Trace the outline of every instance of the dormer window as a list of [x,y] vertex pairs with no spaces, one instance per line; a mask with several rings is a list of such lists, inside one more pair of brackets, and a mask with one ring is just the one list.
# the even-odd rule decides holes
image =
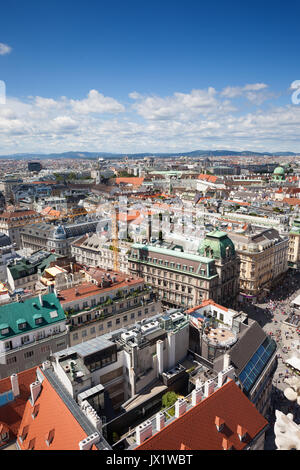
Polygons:
[[4,327],[6,328],[1,328],[1,329],[0,332],[1,330],[1,335],[5,335],[9,333],[9,327]]
[[24,330],[27,326],[27,321],[24,319],[21,319],[17,320],[18,329],[20,330]]

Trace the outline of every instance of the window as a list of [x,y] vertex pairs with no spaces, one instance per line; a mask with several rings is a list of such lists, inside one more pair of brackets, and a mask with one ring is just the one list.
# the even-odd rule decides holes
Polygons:
[[17,360],[16,356],[12,356],[14,357],[7,358],[7,365],[12,364],[17,362]]
[[82,337],[86,337],[87,335],[87,334],[86,330],[83,330],[82,333]]
[[95,327],[93,327],[90,329],[90,333],[93,334],[95,333]]
[[130,318],[133,319],[135,318],[135,314],[133,313],[132,312]]
[[23,336],[21,339],[21,343],[24,344],[28,343],[30,340],[30,339],[29,335],[25,335],[27,336]]
[[77,340],[78,338],[78,333],[74,333],[76,334],[73,334],[73,340]]
[[24,352],[24,357],[25,359],[33,356],[34,354],[34,352],[33,351],[29,351],[25,353]]
[[119,318],[117,319],[116,320],[116,325],[120,324],[120,318]]
[[112,326],[112,321],[109,321],[107,324],[107,328],[111,328]]
[[99,331],[102,331],[103,329],[103,324],[100,324],[98,328]]
[[139,318],[142,314],[142,312],[140,311],[138,311],[138,316]]
[[128,319],[128,318],[127,315],[123,316],[123,320],[125,323]]

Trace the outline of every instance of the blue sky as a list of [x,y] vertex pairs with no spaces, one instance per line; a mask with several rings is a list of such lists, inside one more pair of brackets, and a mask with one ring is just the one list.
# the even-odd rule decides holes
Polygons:
[[300,152],[299,142],[300,106],[291,103],[291,83],[300,78],[299,55],[300,32],[299,23],[300,3],[295,1],[216,1],[212,3],[197,1],[109,1],[21,1],[11,0],[1,5],[0,26],[0,43],[9,48],[0,50],[0,80],[5,81],[7,93],[6,105],[0,105],[0,153],[64,151],[68,150],[115,151],[179,151],[201,148],[217,148],[281,150],[289,149]]

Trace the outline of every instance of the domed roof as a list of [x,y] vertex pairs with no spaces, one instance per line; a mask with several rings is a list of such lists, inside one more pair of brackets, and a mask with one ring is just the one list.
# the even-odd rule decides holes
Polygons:
[[276,167],[273,173],[273,174],[278,175],[284,175],[285,173],[285,171],[283,167],[281,166],[277,166],[279,167]]
[[215,231],[208,233],[199,248],[198,251],[200,255],[213,258],[225,258],[230,257],[235,255],[235,249],[234,245],[232,241],[228,236],[226,232],[222,232],[216,229]]
[[59,225],[55,231],[54,234],[54,238],[57,239],[62,239],[66,238],[66,233],[64,227],[61,225]]

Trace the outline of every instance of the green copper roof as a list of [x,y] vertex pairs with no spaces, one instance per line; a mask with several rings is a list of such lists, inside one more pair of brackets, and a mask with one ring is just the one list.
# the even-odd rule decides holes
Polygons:
[[229,255],[235,255],[235,249],[234,245],[232,241],[228,236],[226,232],[215,230],[215,231],[208,233],[200,246],[198,250],[200,254],[215,259],[225,258]]
[[[64,320],[66,317],[61,305],[58,299],[54,293],[50,293],[42,296],[43,303],[42,307],[38,297],[27,299],[22,302],[16,302],[0,306],[0,341],[1,340],[33,330]],[[42,317],[44,321],[41,323],[36,324],[34,320],[38,317]],[[9,327],[9,333],[2,335],[1,330],[8,327]],[[26,328],[19,330],[19,324],[26,322]],[[53,315],[53,311],[57,313],[57,316]],[[5,327],[2,325],[8,325]]]
[[188,260],[196,261],[206,263],[210,263],[212,262],[211,258],[203,256],[190,254],[190,253],[183,252],[170,249],[162,248],[154,246],[135,243],[137,244],[132,244],[131,248],[136,249],[141,249],[149,251],[168,255],[170,256],[171,255],[175,257],[182,258]]
[[285,173],[285,171],[283,167],[279,166],[275,168],[273,174],[284,175]]
[[49,267],[51,262],[57,260],[57,255],[48,253],[50,254],[44,258],[40,261],[36,263],[32,264],[25,261],[21,260],[14,265],[8,267],[12,276],[14,280],[19,279],[23,277],[37,273],[38,269],[40,269],[42,274],[45,269]]

